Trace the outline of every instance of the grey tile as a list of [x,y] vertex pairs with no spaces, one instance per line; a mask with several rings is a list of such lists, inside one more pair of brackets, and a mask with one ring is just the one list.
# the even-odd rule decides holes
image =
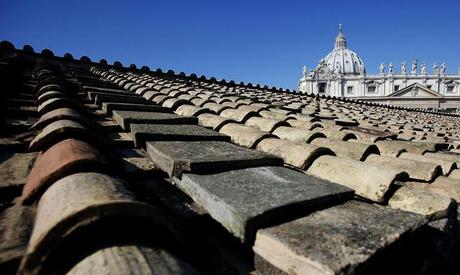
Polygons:
[[208,211],[210,215],[234,235],[244,241],[251,241],[255,235],[255,230],[280,218],[285,218],[299,213],[304,214],[322,204],[335,202],[353,197],[353,193],[351,189],[312,177],[284,167],[261,167],[236,170],[209,175],[200,175],[184,173],[181,180],[177,181],[177,186],[190,196],[199,204]]
[[145,146],[144,145],[146,141],[207,141],[211,140],[218,141],[229,141],[230,137],[197,125],[181,124],[182,125],[172,124],[141,124],[133,123],[130,127],[133,138],[137,147]]
[[179,176],[185,172],[199,173],[199,174],[229,170],[266,165],[282,165],[283,161],[279,158],[259,151],[247,149],[227,142],[217,141],[161,141],[157,142],[146,142],[147,153],[153,162],[161,169],[166,172],[171,176]]

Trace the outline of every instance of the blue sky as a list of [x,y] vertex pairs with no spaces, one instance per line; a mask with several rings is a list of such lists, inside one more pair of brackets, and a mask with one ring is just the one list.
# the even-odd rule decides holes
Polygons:
[[349,47],[363,57],[368,73],[376,73],[380,62],[399,64],[416,58],[427,63],[430,70],[433,62],[447,62],[447,73],[457,73],[460,65],[460,21],[459,16],[460,0],[435,0],[335,1],[242,1],[238,0],[224,1],[148,1],[144,0],[132,1],[73,1],[3,0],[0,12],[0,40],[9,40],[19,47],[29,43],[36,51],[47,47],[59,56],[69,51],[75,57],[86,55],[95,61],[104,58],[111,62],[118,60],[127,65],[133,63],[139,66],[146,65],[153,69],[158,68],[223,78],[287,88],[296,88],[303,63],[312,68],[331,50],[339,23],[343,24]]

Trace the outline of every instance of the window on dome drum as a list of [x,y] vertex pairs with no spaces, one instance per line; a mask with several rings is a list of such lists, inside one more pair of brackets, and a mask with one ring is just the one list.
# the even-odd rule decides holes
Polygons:
[[394,91],[398,91],[399,89],[399,85],[395,85],[394,87]]
[[448,85],[446,91],[449,93],[453,93],[454,91],[454,86],[452,85]]
[[326,83],[319,83],[318,86],[318,93],[325,93]]
[[376,87],[374,86],[369,86],[368,89],[368,93],[375,93],[376,91]]
[[353,86],[347,86],[347,94],[353,94]]

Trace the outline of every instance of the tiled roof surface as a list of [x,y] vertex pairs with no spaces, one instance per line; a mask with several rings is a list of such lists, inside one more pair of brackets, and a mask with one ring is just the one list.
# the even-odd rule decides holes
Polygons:
[[459,264],[457,205],[460,195],[460,124],[458,116],[332,98],[298,94],[285,90],[191,75],[124,67],[118,62],[110,66],[103,60],[97,64],[85,56],[75,61],[70,54],[56,58],[49,49],[36,54],[29,45],[18,51],[10,43],[2,42],[0,60],[1,102],[0,175],[0,270],[2,274],[43,274],[68,272],[72,274],[350,274],[458,274]]

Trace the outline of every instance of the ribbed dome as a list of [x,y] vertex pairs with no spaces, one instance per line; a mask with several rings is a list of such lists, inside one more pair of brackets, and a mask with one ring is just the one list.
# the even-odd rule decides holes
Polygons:
[[321,62],[326,65],[329,70],[335,73],[345,74],[362,75],[366,73],[364,64],[362,60],[358,54],[347,48],[347,44],[343,31],[341,24],[339,28],[339,33],[336,39],[334,49],[323,59],[325,60]]

